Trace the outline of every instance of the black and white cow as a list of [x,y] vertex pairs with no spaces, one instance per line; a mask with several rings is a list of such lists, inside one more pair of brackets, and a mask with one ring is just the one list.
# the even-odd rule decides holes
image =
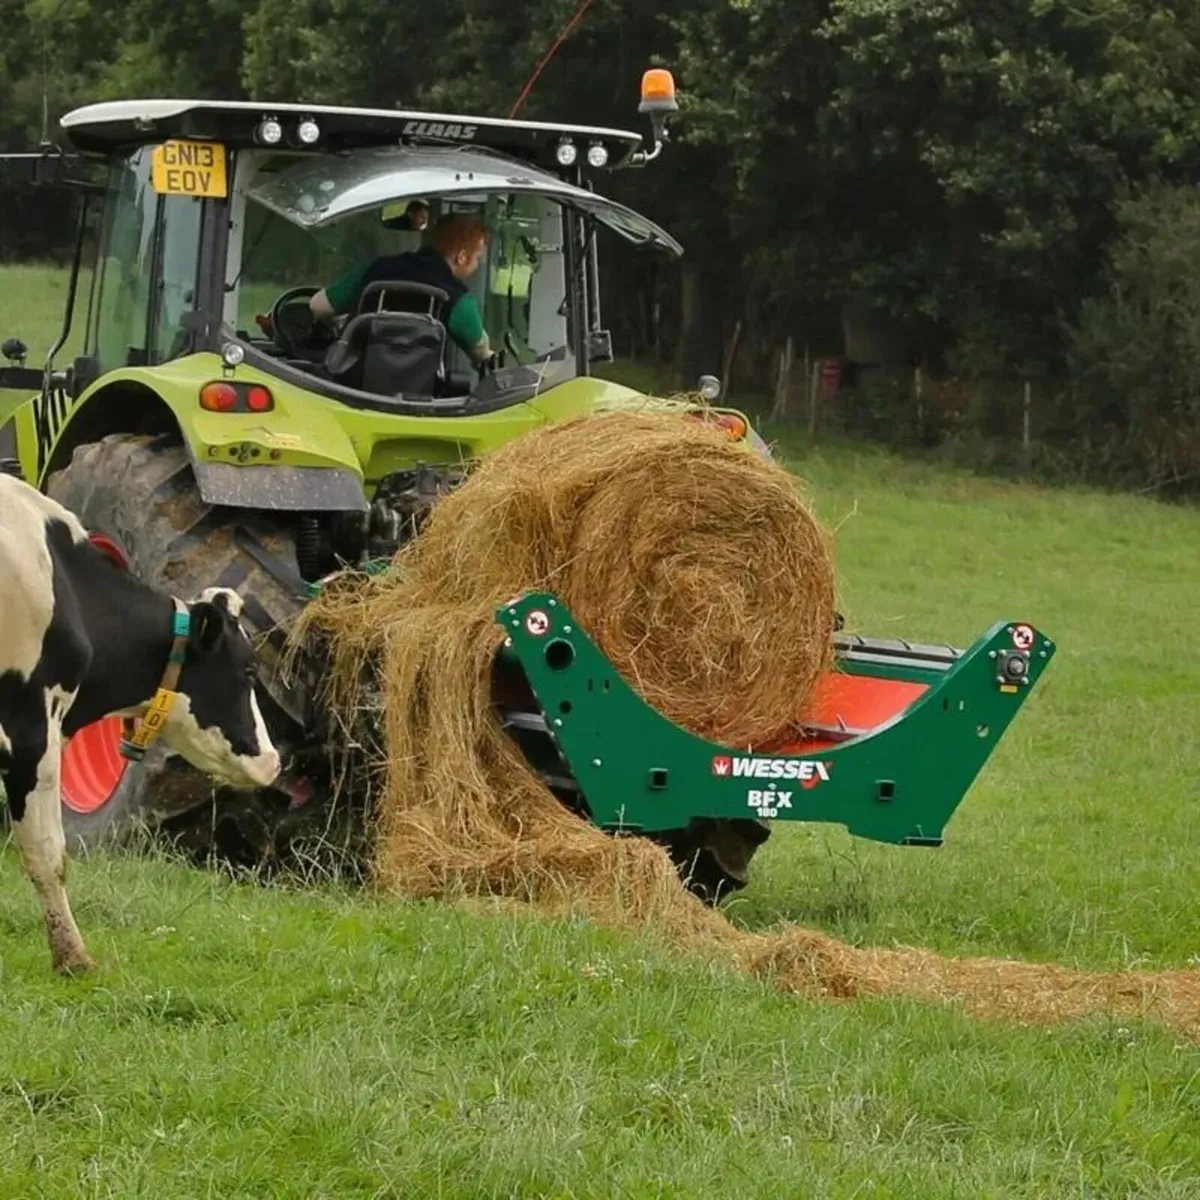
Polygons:
[[[176,600],[124,572],[90,542],[77,517],[19,479],[0,474],[0,775],[24,866],[39,893],[54,967],[65,972],[88,970],[94,965],[76,925],[67,899],[65,842],[60,803],[60,759],[63,740],[90,723],[110,715],[141,717],[166,678],[175,696],[157,734],[165,744],[198,769],[233,787],[269,786],[279,774],[281,760],[268,735],[254,695],[255,652],[239,621],[241,599],[229,589],[211,588],[187,606],[190,630],[176,642]],[[182,650],[183,662],[174,679],[167,675],[169,658]]]

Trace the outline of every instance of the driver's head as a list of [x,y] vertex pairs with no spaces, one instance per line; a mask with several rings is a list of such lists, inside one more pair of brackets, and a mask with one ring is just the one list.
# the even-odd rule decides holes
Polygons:
[[482,261],[487,242],[487,229],[477,216],[461,213],[453,213],[442,217],[435,225],[430,240],[430,245],[445,258],[457,279],[465,280],[475,273]]
[[416,231],[423,231],[428,225],[430,213],[428,204],[421,200],[413,200],[407,207],[405,215],[409,222],[412,229]]

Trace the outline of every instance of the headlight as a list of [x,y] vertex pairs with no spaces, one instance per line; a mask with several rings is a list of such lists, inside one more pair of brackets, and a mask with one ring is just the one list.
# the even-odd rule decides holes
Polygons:
[[276,145],[282,140],[283,132],[280,122],[273,118],[266,118],[259,125],[256,131],[256,137],[262,143],[268,145]]

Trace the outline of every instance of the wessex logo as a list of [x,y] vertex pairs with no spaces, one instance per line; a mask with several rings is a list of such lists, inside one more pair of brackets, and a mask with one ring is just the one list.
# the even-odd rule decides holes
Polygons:
[[713,757],[711,769],[713,776],[743,778],[797,780],[807,787],[811,787],[830,778],[830,764],[824,761],[753,757],[735,757],[718,755]]

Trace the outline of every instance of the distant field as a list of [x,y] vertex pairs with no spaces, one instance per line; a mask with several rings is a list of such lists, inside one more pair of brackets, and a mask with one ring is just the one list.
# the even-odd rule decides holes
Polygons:
[[[16,265],[0,263],[0,342],[11,336],[19,336],[29,346],[31,363],[40,363],[59,333],[63,322],[69,279],[69,270],[35,265]],[[70,353],[80,344],[91,275],[83,273],[77,291],[74,335],[66,347]]]
[[[815,1004],[678,960],[653,944],[575,924],[468,915],[436,904],[384,904],[338,893],[287,894],[238,886],[161,863],[105,857],[74,864],[70,881],[80,921],[104,970],[94,982],[50,980],[35,897],[10,850],[0,867],[0,1196],[813,1197],[852,1200],[1102,1197],[1191,1200],[1200,1194],[1200,1048],[1152,1024],[1106,1018],[1031,1031],[903,1001]],[[934,851],[857,843],[837,828],[779,827],[756,861],[753,885],[727,909],[733,921],[756,930],[792,920],[864,945],[921,944],[951,955],[994,955],[1093,967],[1200,965],[1200,663],[1187,638],[1200,588],[1200,514],[1134,498],[1023,488],[854,446],[808,445],[792,432],[768,428],[837,536],[842,607],[855,631],[966,645],[997,618],[1029,619],[1058,640],[1059,654]],[[0,291],[0,334],[13,327],[12,287]]]

